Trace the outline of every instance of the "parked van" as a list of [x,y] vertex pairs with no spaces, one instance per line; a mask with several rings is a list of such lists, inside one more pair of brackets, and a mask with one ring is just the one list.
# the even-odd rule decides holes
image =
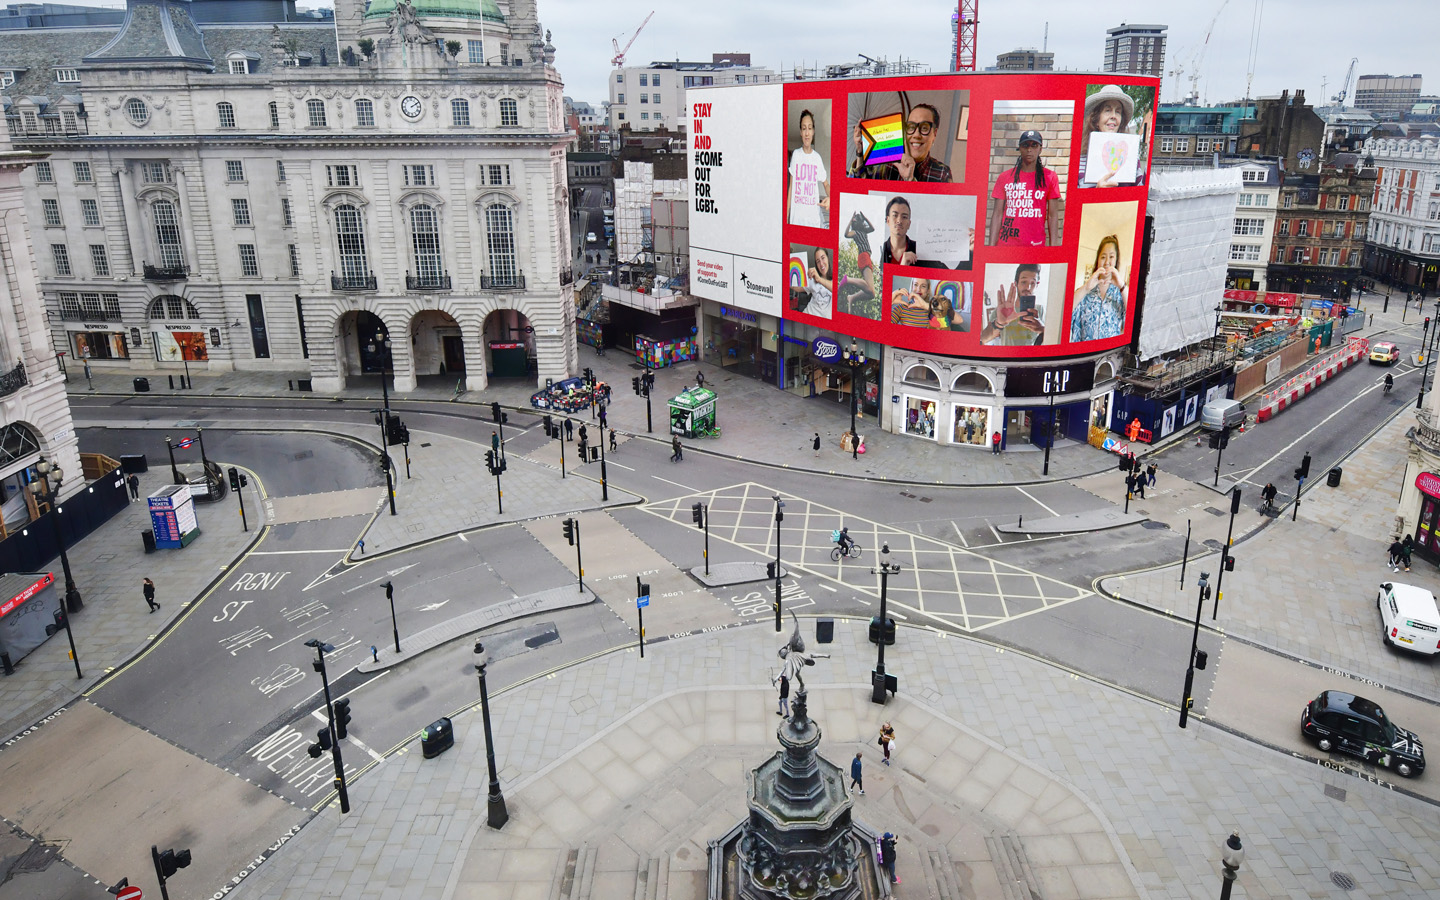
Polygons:
[[1219,399],[1208,402],[1202,407],[1199,420],[1201,428],[1216,431],[1240,425],[1245,420],[1245,407],[1241,402],[1229,399]]
[[1384,642],[1398,648],[1433,656],[1440,651],[1440,614],[1435,597],[1428,589],[1399,583],[1381,583],[1377,603],[1382,619]]

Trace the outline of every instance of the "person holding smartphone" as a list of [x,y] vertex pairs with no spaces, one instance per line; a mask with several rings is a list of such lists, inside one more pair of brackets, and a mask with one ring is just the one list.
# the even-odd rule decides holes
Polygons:
[[992,311],[980,338],[982,344],[992,346],[1030,346],[1042,343],[1045,326],[1038,308],[1035,294],[1039,284],[1040,268],[1038,264],[1021,264],[1016,268],[1015,283],[1008,285],[1000,285],[993,301],[988,291],[984,294],[985,308]]

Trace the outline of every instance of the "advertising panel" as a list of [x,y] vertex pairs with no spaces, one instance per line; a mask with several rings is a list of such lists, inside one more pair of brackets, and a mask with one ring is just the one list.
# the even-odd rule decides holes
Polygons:
[[[982,358],[1054,358],[1100,352],[1129,344],[1135,324],[1136,264],[1141,248],[1158,79],[1137,76],[1050,73],[984,73],[815,81],[691,90],[692,286],[698,295],[856,337],[919,352]],[[914,427],[933,428],[933,419],[917,408]]]

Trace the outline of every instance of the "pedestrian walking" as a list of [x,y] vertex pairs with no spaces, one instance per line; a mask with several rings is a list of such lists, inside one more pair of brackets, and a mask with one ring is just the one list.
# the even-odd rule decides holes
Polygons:
[[703,371],[696,370],[696,383],[698,388],[705,388],[705,379]]
[[500,440],[496,431],[492,431],[491,443],[492,445],[492,451],[498,455],[500,451]]
[[1413,536],[1407,534],[1402,543],[1401,560],[1405,572],[1411,571],[1411,560],[1414,544]]
[[814,456],[818,458],[821,446],[821,441],[819,433],[815,432],[812,443]]
[[612,428],[609,433],[609,451],[612,453],[616,452],[617,446],[616,430]]
[[1135,488],[1138,493],[1140,500],[1145,498],[1146,483],[1147,481],[1146,477],[1137,464],[1134,476]]
[[607,419],[607,410],[603,402],[598,406],[599,416],[599,422],[602,429],[608,426]]
[[584,444],[588,444],[588,435],[587,426],[582,423],[578,429],[580,443]]
[[139,480],[137,474],[131,473],[126,479],[132,501],[139,498]]
[[683,461],[683,448],[678,435],[672,435],[672,455],[669,459],[673,462]]
[[782,672],[772,679],[772,685],[778,685],[779,694],[776,714],[787,719],[790,717],[789,700],[789,678]]
[[889,877],[891,884],[899,884],[900,880],[895,873],[896,855],[896,845],[898,838],[893,834],[887,831],[881,836],[880,845],[881,864],[885,872]]
[[1125,480],[1126,490],[1127,494],[1135,494],[1135,477],[1133,473],[1127,473]]
[[891,764],[891,758],[892,752],[895,747],[895,731],[890,722],[885,722],[881,727],[879,737],[879,745],[883,748],[884,754],[884,764],[888,766]]
[[363,539],[357,539],[357,548],[360,555],[364,554],[365,543]]
[[1156,485],[1156,477],[1158,466],[1156,463],[1152,462],[1146,468],[1146,476],[1148,485],[1152,487]]
[[142,592],[149,608],[149,612],[152,613],[160,609],[160,605],[155,600],[155,585],[151,578],[145,577],[143,580]]
[[1001,454],[1001,444],[1002,438],[1001,434],[998,430],[992,436],[991,442],[992,446],[992,454],[997,455]]
[[567,417],[564,426],[566,438],[567,441],[573,440],[574,424],[573,420]]
[[862,754],[857,752],[852,762],[850,770],[852,781],[851,788],[858,788],[858,792],[862,795],[864,794],[862,772]]
[[858,460],[859,451],[861,446],[863,443],[863,438],[857,434],[852,433],[851,450],[852,448],[852,459]]
[[1391,571],[1398,571],[1401,557],[1403,550],[1403,546],[1399,540],[1392,542],[1388,549],[1388,564]]

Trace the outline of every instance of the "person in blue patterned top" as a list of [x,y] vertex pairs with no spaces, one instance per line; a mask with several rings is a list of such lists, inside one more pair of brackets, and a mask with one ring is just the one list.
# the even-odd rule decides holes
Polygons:
[[1082,342],[1116,337],[1123,333],[1125,316],[1125,287],[1120,266],[1120,249],[1117,236],[1109,235],[1102,239],[1097,249],[1096,260],[1084,284],[1076,290],[1071,320],[1070,342]]

